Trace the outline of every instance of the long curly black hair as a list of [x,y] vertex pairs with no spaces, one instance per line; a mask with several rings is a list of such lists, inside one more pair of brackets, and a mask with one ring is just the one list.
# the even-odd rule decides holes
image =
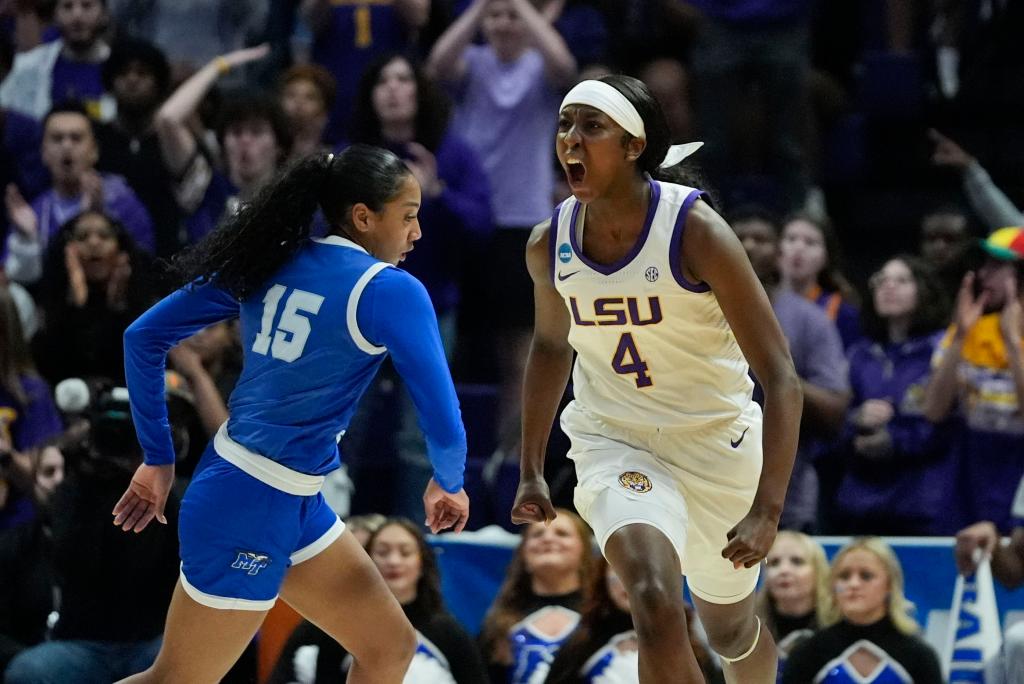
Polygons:
[[212,281],[242,301],[260,289],[263,283],[291,258],[309,238],[314,215],[319,207],[334,233],[342,233],[348,225],[352,207],[360,203],[377,213],[396,195],[410,172],[402,160],[387,150],[366,145],[353,145],[338,154],[318,153],[299,160],[283,171],[252,200],[198,243],[184,250],[174,257],[170,265],[171,274],[178,285]]

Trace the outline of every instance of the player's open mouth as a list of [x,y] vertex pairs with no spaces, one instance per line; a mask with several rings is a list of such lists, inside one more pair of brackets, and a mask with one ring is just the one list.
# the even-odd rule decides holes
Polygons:
[[582,184],[586,175],[586,167],[579,159],[567,159],[565,164],[567,178],[570,186],[576,186]]

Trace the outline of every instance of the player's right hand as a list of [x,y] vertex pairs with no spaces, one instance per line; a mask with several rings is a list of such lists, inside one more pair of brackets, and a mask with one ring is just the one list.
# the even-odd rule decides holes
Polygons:
[[127,490],[112,510],[114,517],[113,525],[122,527],[123,531],[141,532],[155,517],[161,524],[168,524],[163,512],[174,478],[174,464],[160,465],[150,465],[143,463],[137,469]]
[[426,516],[425,523],[434,535],[447,528],[453,528],[455,532],[461,532],[467,523],[469,515],[469,500],[464,488],[455,493],[446,492],[432,477],[423,496],[424,507]]
[[986,555],[991,557],[999,543],[999,535],[994,524],[988,521],[982,521],[974,524],[960,531],[956,536],[954,553],[958,570],[963,575],[969,575],[975,572],[982,556]]
[[511,513],[511,519],[514,524],[526,524],[540,522],[547,524],[554,520],[557,515],[551,502],[549,488],[542,476],[538,478],[521,478]]

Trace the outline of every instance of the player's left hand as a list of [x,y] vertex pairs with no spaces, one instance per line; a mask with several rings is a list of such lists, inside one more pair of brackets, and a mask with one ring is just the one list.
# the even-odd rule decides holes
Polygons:
[[113,525],[122,527],[123,531],[141,532],[154,518],[163,524],[168,524],[163,512],[174,478],[174,464],[158,465],[149,465],[144,463],[138,467],[126,491],[112,511],[114,518]]
[[722,551],[722,557],[732,562],[736,569],[743,567],[750,568],[755,566],[765,558],[773,543],[777,533],[778,521],[776,517],[767,515],[758,511],[752,510],[726,534],[728,542]]

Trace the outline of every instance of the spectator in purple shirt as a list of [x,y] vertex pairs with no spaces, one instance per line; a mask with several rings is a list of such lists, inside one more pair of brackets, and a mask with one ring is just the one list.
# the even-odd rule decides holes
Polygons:
[[29,451],[45,440],[60,433],[64,427],[53,401],[49,385],[37,374],[24,338],[16,307],[5,285],[0,285],[0,531],[32,518],[35,512],[32,503],[32,465]]
[[948,298],[937,275],[921,260],[910,256],[898,256],[888,260],[870,279],[872,295],[864,311],[866,337],[852,346],[848,354],[853,398],[838,450],[842,458],[843,475],[836,499],[842,532],[856,535],[869,533],[893,536],[954,534],[957,524],[946,504],[954,495],[956,474],[949,445],[952,435],[945,425],[931,423],[923,414],[924,392],[931,375],[931,360],[942,335],[949,311]]
[[78,100],[84,103],[90,117],[101,121],[110,120],[114,111],[113,101],[105,95],[101,73],[102,65],[109,56],[110,49],[103,36],[108,17],[105,0],[57,0],[54,12],[54,22],[60,32],[60,39],[39,46],[17,56],[11,71],[0,86],[0,106],[17,111],[36,119],[42,119],[55,104],[69,100]]
[[53,187],[40,195],[29,205],[15,187],[9,186],[6,196],[7,210],[14,228],[8,236],[6,270],[10,279],[24,283],[34,283],[40,278],[43,252],[60,227],[84,211],[91,209],[103,210],[119,221],[131,235],[135,243],[148,252],[154,250],[154,236],[152,222],[148,212],[121,176],[98,173],[95,168],[99,153],[91,123],[82,108],[74,104],[60,105],[49,113],[43,123],[42,158],[52,177]]
[[849,400],[849,389],[846,363],[839,334],[821,309],[780,284],[779,268],[780,236],[778,225],[771,214],[759,207],[746,207],[736,211],[729,221],[742,242],[754,269],[770,298],[774,312],[787,339],[797,372],[801,379],[804,397],[800,441],[779,528],[813,532],[818,528],[819,480],[815,461],[823,450],[823,441],[838,435]]

